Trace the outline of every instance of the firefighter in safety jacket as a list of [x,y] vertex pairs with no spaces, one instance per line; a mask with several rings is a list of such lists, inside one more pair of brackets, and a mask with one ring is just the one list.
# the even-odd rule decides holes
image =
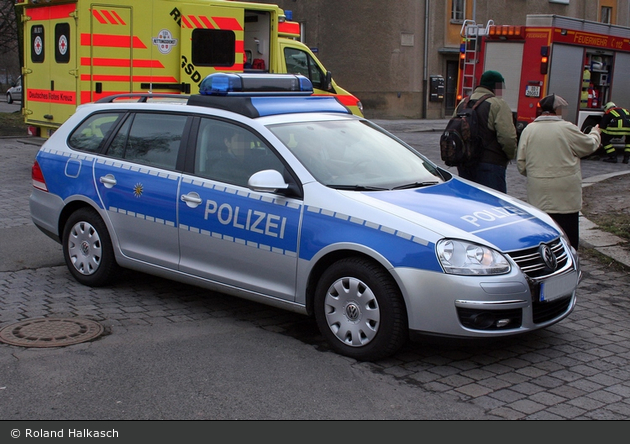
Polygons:
[[612,139],[619,138],[624,138],[624,152],[623,163],[628,164],[630,159],[630,112],[624,108],[618,107],[612,101],[605,104],[605,113],[602,118],[600,124],[602,145],[608,156],[602,160],[606,162],[617,163],[617,157],[615,149],[612,143]]

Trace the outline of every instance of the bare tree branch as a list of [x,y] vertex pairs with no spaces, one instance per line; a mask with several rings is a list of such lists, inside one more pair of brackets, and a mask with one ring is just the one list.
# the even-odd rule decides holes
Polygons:
[[16,16],[15,6],[13,0],[0,0],[0,53],[4,54],[9,53],[18,53],[18,24]]

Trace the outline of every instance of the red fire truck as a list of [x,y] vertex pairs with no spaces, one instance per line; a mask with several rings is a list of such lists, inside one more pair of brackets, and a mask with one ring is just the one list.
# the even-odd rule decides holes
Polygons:
[[506,85],[502,95],[512,109],[519,132],[537,117],[537,102],[545,96],[554,92],[566,99],[569,105],[562,117],[586,131],[599,122],[606,102],[613,101],[620,106],[630,109],[630,28],[555,15],[534,14],[527,16],[525,26],[495,25],[493,20],[482,26],[470,21],[465,22],[462,28],[462,44],[460,50],[460,69],[458,81],[458,94],[460,98],[471,94],[484,70],[497,70],[504,76]]

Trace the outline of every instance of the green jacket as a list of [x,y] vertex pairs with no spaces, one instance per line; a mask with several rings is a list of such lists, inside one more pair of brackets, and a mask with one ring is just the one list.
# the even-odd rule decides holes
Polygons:
[[[487,94],[493,95],[478,107],[478,115],[482,123],[486,122],[487,130],[483,136],[485,149],[480,161],[505,166],[515,157],[517,146],[517,136],[512,113],[507,103],[501,98],[494,95],[492,91],[484,87],[480,86],[476,88],[471,96],[471,100],[476,100]],[[456,115],[464,100],[458,104],[453,115]]]

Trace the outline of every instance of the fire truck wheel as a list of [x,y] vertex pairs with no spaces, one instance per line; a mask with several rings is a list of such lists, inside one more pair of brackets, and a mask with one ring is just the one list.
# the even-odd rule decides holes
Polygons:
[[581,131],[586,134],[590,133],[593,127],[594,127],[600,122],[596,119],[591,118],[587,118],[582,126]]
[[97,213],[92,208],[82,208],[73,213],[69,218],[65,226],[62,239],[64,259],[70,272],[77,281],[84,285],[95,287],[103,286],[111,282],[118,271],[118,266],[115,259],[111,240],[105,224]]
[[314,310],[317,323],[321,333],[335,351],[346,356],[362,361],[373,361],[389,356],[401,348],[408,336],[408,327],[404,301],[398,287],[390,274],[377,263],[360,257],[348,257],[332,264],[322,275],[317,286],[314,301]]

